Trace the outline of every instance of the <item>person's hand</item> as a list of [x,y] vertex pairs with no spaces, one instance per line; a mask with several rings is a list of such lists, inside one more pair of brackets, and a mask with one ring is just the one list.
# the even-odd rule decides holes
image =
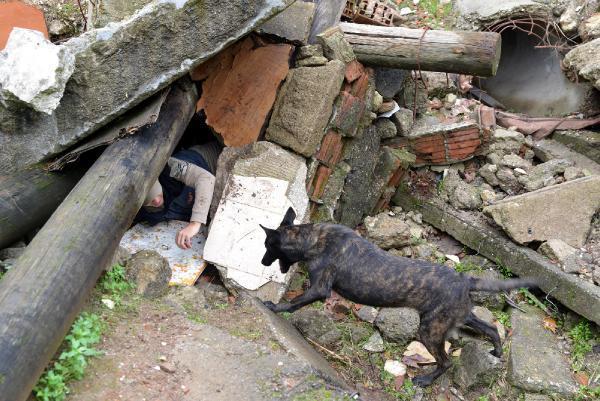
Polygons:
[[198,233],[201,227],[201,223],[192,221],[184,228],[178,232],[176,238],[176,242],[177,246],[183,249],[190,249],[192,245],[191,238]]

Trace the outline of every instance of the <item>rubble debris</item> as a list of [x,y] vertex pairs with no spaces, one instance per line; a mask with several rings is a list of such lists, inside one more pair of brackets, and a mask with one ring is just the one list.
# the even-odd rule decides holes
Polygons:
[[528,191],[535,191],[544,187],[550,186],[558,183],[554,176],[564,173],[567,168],[572,166],[574,162],[562,159],[553,159],[543,163],[539,164],[529,170],[528,174],[520,176],[518,180],[525,188]]
[[413,118],[413,112],[410,110],[405,108],[401,108],[390,117],[391,121],[396,125],[398,136],[408,136],[413,126],[414,121]]
[[420,320],[418,312],[414,309],[410,308],[381,308],[381,309],[374,323],[375,325],[380,331],[384,339],[388,341],[403,344],[415,339],[417,335]]
[[534,139],[540,139],[549,135],[555,130],[561,130],[582,129],[600,123],[600,117],[596,117],[587,119],[569,118],[532,117],[498,111],[497,110],[496,115],[498,124],[507,128],[514,127],[519,131],[528,135],[532,135]]
[[586,130],[579,130],[575,131],[556,131],[551,138],[561,143],[580,154],[585,156],[597,163],[600,164],[600,133]]
[[555,185],[525,194],[507,198],[487,207],[483,211],[494,219],[515,242],[522,244],[534,241],[545,241],[551,239],[560,239],[574,247],[582,247],[585,243],[589,230],[591,219],[594,214],[600,207],[600,176],[592,176],[570,181],[559,185]]
[[310,45],[303,46],[299,48],[296,54],[296,67],[310,67],[323,66],[327,64],[328,60],[323,54],[323,50],[320,44]]
[[304,159],[272,143],[262,141],[252,144],[249,150],[235,161],[227,181],[215,215],[212,222],[204,250],[204,258],[218,267],[222,279],[227,288],[234,292],[241,287],[251,291],[262,300],[277,302],[281,299],[294,269],[285,275],[281,273],[277,262],[270,266],[262,266],[261,261],[264,251],[264,233],[258,224],[273,228],[277,227],[286,211],[291,206],[296,211],[298,220],[302,221],[307,211],[308,201],[305,186],[307,172]]
[[212,68],[207,71],[203,64],[191,73],[192,78],[204,79],[204,75],[208,75],[202,84],[202,94],[197,106],[197,110],[203,110],[206,115],[206,122],[221,139],[225,146],[239,147],[256,141],[261,133],[274,103],[279,86],[288,74],[289,62],[293,47],[287,44],[269,44],[257,47],[251,37],[246,39],[231,46],[210,61]]
[[[337,30],[343,32],[343,36],[353,49],[359,61],[366,65],[410,70],[415,69],[431,71],[460,73],[486,77],[495,75],[500,59],[500,51],[501,41],[500,34],[493,32],[483,32],[430,30],[414,29],[399,27],[388,27],[341,22]],[[461,48],[461,52],[456,52],[451,49]]]
[[581,38],[585,41],[589,41],[600,38],[600,13],[595,13],[580,24],[579,25],[579,34]]
[[395,9],[385,2],[374,0],[352,0],[347,1],[342,16],[344,20],[349,20],[356,23],[363,24],[368,24],[386,26],[393,26],[395,21],[399,18],[400,14]]
[[554,262],[558,262],[563,270],[568,273],[577,273],[580,268],[578,261],[579,257],[578,253],[579,253],[578,249],[572,247],[559,239],[550,239],[545,242],[538,248],[538,252],[552,260]]
[[375,331],[369,338],[362,347],[365,350],[373,353],[377,353],[384,352],[385,348],[383,339],[379,331]]
[[202,256],[206,239],[206,231],[201,231],[193,238],[191,249],[182,250],[175,243],[176,233],[187,226],[187,222],[172,220],[150,226],[143,224],[137,224],[126,232],[119,245],[131,254],[149,249],[154,250],[167,261],[167,265],[172,273],[169,274],[169,285],[183,285],[192,286],[203,272],[207,265]]
[[[57,107],[63,95],[66,84],[75,68],[75,58],[70,49],[62,45],[54,45],[40,32],[33,30],[18,28],[14,28],[9,37],[4,50],[0,51],[0,100],[7,109],[15,112],[25,104],[37,111],[50,115]],[[41,59],[45,61],[41,64],[37,61]]]
[[16,27],[41,32],[46,39],[49,38],[46,24],[43,12],[34,6],[28,5],[20,1],[13,1],[0,4],[0,19],[3,23],[0,26],[0,51],[4,49],[7,43],[12,30]]
[[596,89],[600,90],[600,60],[598,59],[600,52],[600,38],[580,45],[571,50],[565,57],[563,61],[565,67],[574,71],[580,76],[590,82]]
[[410,220],[405,220],[399,215],[382,212],[375,216],[371,217],[369,216],[364,219],[364,225],[367,232],[366,235],[367,239],[379,247],[385,250],[393,248],[400,248],[411,244],[422,237],[422,229],[415,223]]
[[490,353],[493,347],[490,343],[476,340],[469,340],[462,349],[459,363],[454,373],[454,379],[464,391],[477,386],[481,385],[485,386],[495,380],[502,370],[502,364],[501,360]]
[[334,100],[338,94],[344,77],[345,65],[341,62],[333,59],[326,66],[318,67],[302,67],[290,70],[285,82],[278,95],[266,133],[266,139],[279,144],[307,157],[312,156],[316,151],[323,137],[325,128],[332,112]]
[[[572,150],[565,145],[552,139],[543,139],[534,143],[533,149],[537,158],[545,162],[554,159],[564,159],[572,162],[573,166],[581,170],[586,170],[590,174],[600,175],[600,164],[577,152]],[[568,169],[573,167],[568,167],[565,170],[565,176]]]
[[373,324],[377,316],[378,312],[379,311],[375,308],[367,305],[362,305],[358,311],[357,310],[356,315],[360,320]]
[[87,10],[87,24],[86,29],[100,28],[105,26],[112,22],[119,22],[131,16],[136,12],[152,1],[153,0],[138,0],[132,1],[110,0],[104,0],[93,5],[93,8]]
[[403,376],[407,373],[407,366],[405,365],[401,362],[394,360],[386,360],[384,366],[384,371],[385,371],[394,376],[394,377]]
[[399,137],[385,143],[389,146],[399,148],[405,148],[416,155],[415,166],[430,165],[441,165],[450,164],[470,159],[474,156],[484,152],[490,139],[489,134],[478,126],[474,121],[465,121],[460,123],[450,124],[439,124],[415,128],[404,138]]
[[317,5],[314,16],[309,39],[309,43],[313,44],[317,43],[317,36],[329,28],[338,24],[342,15],[347,0],[316,0]]
[[[404,209],[422,213],[424,221],[445,232],[472,249],[476,249],[479,254],[488,258],[509,269],[517,275],[535,278],[539,284],[540,288],[547,293],[551,292],[553,297],[572,310],[595,322],[600,324],[600,288],[578,277],[566,273],[546,258],[529,248],[517,245],[509,239],[498,229],[492,226],[478,213],[462,211],[457,211],[440,199],[416,197],[409,190],[409,186],[401,184],[392,200],[394,204],[399,205]],[[564,221],[568,214],[562,213],[557,221]],[[567,210],[572,211],[574,202],[570,202]],[[544,214],[541,221],[546,222],[548,218]],[[545,201],[540,207],[552,204]],[[577,221],[574,225],[579,225],[581,221]],[[588,177],[580,180],[586,180],[592,177]],[[570,225],[563,222],[563,226]]]
[[[63,43],[75,56],[75,70],[67,83],[62,101],[50,116],[40,113],[28,113],[25,119],[22,110],[10,114],[0,105],[0,135],[4,144],[0,150],[0,170],[10,172],[55,155],[97,130],[187,72],[198,64],[219,52],[224,44],[232,42],[245,35],[263,21],[290,4],[291,0],[261,0],[249,6],[244,2],[236,1],[228,2],[226,8],[220,3],[190,0],[183,2],[162,1],[150,3],[129,19],[87,32]],[[220,12],[211,12],[212,7]]]
[[127,265],[126,274],[128,280],[135,284],[135,292],[149,298],[155,298],[165,294],[167,291],[169,282],[171,278],[171,269],[167,260],[154,250],[147,249],[137,252],[128,260]]
[[322,46],[326,57],[331,60],[337,60],[341,61],[345,64],[349,64],[356,59],[353,49],[345,39],[343,31],[338,26],[328,29],[317,36],[318,41]]
[[310,2],[303,2],[297,1],[283,11],[260,26],[257,31],[261,32],[271,34],[295,43],[307,44],[308,42],[315,12],[315,4]]
[[371,215],[377,213],[387,207],[397,187],[408,170],[410,165],[414,164],[416,157],[411,153],[403,149],[394,149],[383,145],[380,149],[379,159],[375,168],[371,185],[371,191],[373,194],[370,199],[371,203],[369,207]]
[[462,180],[457,171],[453,169],[449,169],[443,181],[441,195],[447,197],[450,203],[457,209],[479,209],[482,205],[482,201],[479,190],[476,187],[469,184]]
[[525,304],[519,304],[526,311],[524,313],[512,308],[511,317],[511,323],[513,334],[508,359],[508,379],[513,385],[528,391],[548,393],[556,393],[569,397],[574,395],[579,388],[572,377],[570,366],[563,353],[559,350],[556,337],[543,327],[542,321],[545,316],[542,311],[533,306]]
[[536,16],[544,17],[553,13],[550,5],[533,0],[517,0],[493,2],[486,0],[457,0],[455,8],[458,12],[459,17],[456,22],[456,26],[461,29],[467,29],[478,30],[495,21],[504,20],[508,17],[522,15],[535,17]]

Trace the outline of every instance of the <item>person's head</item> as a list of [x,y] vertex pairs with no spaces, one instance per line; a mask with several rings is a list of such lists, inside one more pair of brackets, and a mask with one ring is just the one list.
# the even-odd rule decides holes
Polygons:
[[164,203],[163,192],[162,187],[157,180],[152,186],[147,194],[144,202],[144,206],[149,206],[157,208],[162,207]]

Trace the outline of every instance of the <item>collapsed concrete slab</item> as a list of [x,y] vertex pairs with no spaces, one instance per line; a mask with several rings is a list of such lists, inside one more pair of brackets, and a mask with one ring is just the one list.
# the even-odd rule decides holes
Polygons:
[[307,157],[311,156],[316,152],[325,132],[333,107],[334,100],[338,95],[344,78],[345,64],[337,60],[332,60],[326,66],[316,67],[302,67],[290,70],[286,80],[277,98],[269,125],[266,132],[266,139],[279,144]]
[[315,11],[315,3],[297,1],[284,11],[268,21],[259,28],[258,31],[277,36],[296,43],[307,44],[309,37]]
[[417,198],[408,189],[407,185],[401,185],[393,198],[393,202],[406,210],[412,210],[421,213],[424,221],[447,233],[465,245],[475,250],[481,255],[509,269],[519,276],[534,277],[542,290],[549,293],[570,309],[595,322],[600,324],[600,288],[576,276],[567,273],[544,257],[533,250],[516,244],[508,238],[499,230],[487,222],[480,214],[466,211],[457,211],[439,199],[434,198],[430,199]]
[[262,266],[261,261],[265,251],[264,244],[265,235],[259,224],[272,228],[278,227],[285,213],[290,206],[297,212],[297,221],[301,221],[307,212],[308,200],[305,186],[307,171],[305,160],[273,143],[265,142],[257,142],[249,147],[248,151],[234,162],[211,226],[204,250],[204,259],[216,265],[226,286],[234,291],[243,288],[251,291],[262,300],[278,302],[284,293],[292,271],[285,275],[280,272],[278,263],[268,266]]
[[[8,109],[17,112],[24,107],[29,107],[39,112],[50,115],[57,107],[63,95],[66,83],[75,69],[75,58],[70,49],[62,45],[53,45],[40,31],[18,28],[14,28],[9,37],[5,49],[0,52],[0,103]],[[43,63],[38,62],[43,59]]]
[[597,162],[576,151],[572,150],[567,146],[555,140],[549,139],[544,139],[534,143],[533,149],[537,157],[544,162],[554,159],[564,159],[573,162],[574,166],[580,169],[588,171],[589,174],[600,175],[600,164]]
[[534,0],[508,0],[492,2],[487,0],[457,0],[455,4],[455,8],[459,15],[457,26],[460,29],[467,29],[480,30],[484,24],[503,19],[510,16],[546,16],[552,11],[550,5]]
[[587,80],[596,88],[600,90],[600,38],[599,38],[578,46],[569,52],[565,57],[563,61],[565,67],[575,71],[578,75]]
[[581,154],[600,164],[600,133],[587,130],[573,130],[571,131],[556,131],[553,135],[553,139],[563,144]]
[[90,134],[223,49],[292,3],[292,0],[258,0],[244,1],[238,0],[225,2],[214,0],[171,0],[150,3],[130,18],[120,23],[112,23],[103,28],[87,32],[64,43],[75,55],[75,70],[67,83],[62,100],[51,116],[32,111],[11,112],[0,106],[0,170],[12,171],[55,155],[74,143]]
[[551,394],[558,393],[564,396],[573,396],[578,390],[578,386],[572,376],[569,362],[564,354],[560,351],[557,338],[544,327],[543,321],[545,316],[543,312],[534,306],[523,304],[522,306],[526,313],[513,309],[511,315],[512,337],[510,351],[508,359],[508,378],[513,385],[529,391],[550,393]]
[[600,207],[600,176],[591,176],[548,187],[532,192],[504,199],[482,210],[494,219],[513,240],[521,244],[528,243],[532,241],[545,241],[551,239],[560,239],[574,247],[582,247],[585,243],[590,227],[592,217]]

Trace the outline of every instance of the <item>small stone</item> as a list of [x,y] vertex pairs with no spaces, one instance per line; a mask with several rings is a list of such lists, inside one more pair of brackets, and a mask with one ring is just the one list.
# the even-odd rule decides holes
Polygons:
[[443,190],[452,206],[458,209],[477,209],[482,206],[483,203],[480,196],[477,188],[463,181],[455,170],[448,170],[443,182]]
[[158,297],[166,293],[168,289],[168,284],[172,274],[168,261],[157,252],[152,250],[142,250],[133,255],[127,264],[126,277],[136,285],[135,290],[137,293],[150,298]]
[[482,190],[480,194],[480,196],[482,200],[484,205],[489,205],[493,203],[494,201],[498,199],[498,197],[495,191],[491,190]]
[[387,118],[378,118],[375,123],[378,130],[382,139],[394,138],[397,134],[397,128],[395,124],[391,120]]
[[454,255],[451,255],[449,254],[444,256],[449,260],[453,261],[455,263],[460,263],[460,260],[458,256]]
[[377,353],[382,352],[385,350],[384,343],[383,339],[378,331],[375,331],[367,341],[362,347],[364,349],[370,352],[374,352]]
[[384,370],[389,373],[396,377],[405,375],[407,371],[407,367],[402,362],[395,360],[386,360],[385,364],[384,365]]
[[496,186],[500,184],[495,174],[498,170],[498,169],[497,165],[493,164],[484,164],[479,170],[479,172],[480,176],[484,178],[486,182],[492,186]]
[[384,100],[382,96],[379,92],[375,91],[371,101],[371,110],[378,110],[382,105]]
[[306,307],[292,314],[290,318],[290,322],[306,337],[310,338],[320,344],[327,347],[334,345],[341,339],[342,334],[336,326],[331,318],[324,313],[326,312],[314,308]]
[[515,154],[507,154],[509,155],[504,155],[501,161],[501,165],[515,169],[515,168],[519,168],[523,170],[526,170],[532,167],[531,163],[528,161],[523,159]]
[[102,298],[101,301],[107,308],[111,310],[114,309],[115,305],[115,303],[113,300],[106,298]]
[[174,364],[166,362],[163,363],[159,365],[160,370],[161,370],[167,373],[171,373],[171,374],[176,372],[176,367]]
[[583,170],[576,167],[574,167],[570,166],[565,169],[564,174],[564,179],[568,181],[583,177],[585,176],[585,174]]
[[538,252],[547,257],[555,262],[559,262],[563,270],[568,273],[577,273],[580,268],[577,262],[578,250],[559,239],[549,239],[538,248]]
[[573,165],[573,162],[563,159],[553,159],[543,163],[542,163],[530,169],[528,175],[519,177],[518,181],[524,186],[527,191],[534,191],[553,184],[555,183],[554,176],[564,173],[567,168]]
[[514,172],[517,177],[523,175],[527,175],[527,173],[524,169],[520,168],[516,167],[518,168],[514,168]]
[[367,238],[375,244],[383,249],[398,248],[411,244],[411,226],[401,218],[389,216],[387,213],[381,213],[373,217],[367,217],[364,221],[364,225],[367,231]]
[[309,45],[303,46],[298,49],[297,58],[298,59],[303,59],[312,57],[323,56],[323,49],[321,45],[319,44],[312,44],[314,45]]
[[375,308],[370,306],[364,305],[356,312],[356,315],[360,320],[365,321],[372,324],[375,320],[376,319],[378,314],[378,310]]
[[297,60],[296,62],[296,66],[299,67],[310,67],[323,66],[327,64],[328,63],[328,59],[326,57],[322,56],[313,56],[315,57],[310,57],[302,59]]
[[469,341],[462,349],[460,357],[460,363],[455,374],[455,381],[465,390],[480,385],[488,385],[491,381],[495,380],[502,370],[502,364],[500,359],[490,354],[490,352],[493,348],[490,343],[479,341]]
[[518,179],[510,168],[506,167],[501,167],[496,174],[499,182],[499,185],[502,190],[510,195],[514,195],[521,191],[522,187]]
[[402,136],[406,136],[409,134],[414,122],[413,118],[413,114],[411,110],[405,108],[401,108],[397,112],[392,115],[391,120],[396,126],[398,135]]
[[379,329],[383,337],[389,341],[399,343],[404,343],[414,339],[416,336],[418,331],[420,319],[417,311],[411,308],[382,308],[379,313],[374,323]]
[[378,109],[376,110],[378,114],[386,113],[392,111],[395,107],[396,103],[393,101],[384,101]]

